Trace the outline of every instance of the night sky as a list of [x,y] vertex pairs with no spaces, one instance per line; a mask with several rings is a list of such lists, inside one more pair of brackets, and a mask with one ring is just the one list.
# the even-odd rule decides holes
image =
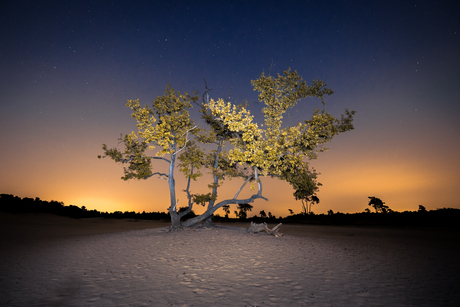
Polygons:
[[[0,6],[0,193],[58,201],[101,211],[165,211],[169,206],[167,181],[154,178],[144,181],[122,181],[123,168],[109,159],[98,160],[103,142],[116,147],[118,137],[137,128],[125,104],[128,99],[140,99],[142,105],[149,103],[163,93],[168,83],[181,92],[204,91],[204,78],[212,90],[211,98],[229,98],[234,102],[248,101],[257,121],[262,122],[261,107],[250,83],[263,72],[275,75],[290,67],[308,80],[322,78],[335,93],[326,99],[326,108],[333,115],[340,116],[346,108],[356,111],[353,131],[339,135],[329,145],[330,151],[321,154],[312,164],[321,175],[320,203],[311,207],[315,213],[338,212],[362,212],[367,206],[369,196],[379,197],[395,211],[416,211],[421,204],[429,210],[446,207],[460,208],[460,136],[460,5],[458,1],[123,1],[36,1],[2,0]],[[291,186],[278,180],[263,178],[264,194],[271,201],[257,200],[250,216],[264,210],[278,216],[289,215],[288,209],[300,213],[302,203],[293,199]],[[321,106],[318,100],[307,100],[286,115],[284,124],[291,125],[309,118],[314,106]],[[219,190],[220,199],[233,196],[242,181],[232,180]],[[180,199],[178,206],[186,206],[184,179],[177,170],[177,189]],[[205,180],[192,186],[192,192],[207,192]]]

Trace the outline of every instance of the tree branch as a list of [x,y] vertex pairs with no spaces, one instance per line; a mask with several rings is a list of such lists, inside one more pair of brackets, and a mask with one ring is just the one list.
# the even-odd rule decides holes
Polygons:
[[[181,218],[186,215],[192,210],[193,206],[193,202],[192,197],[190,191],[190,186],[191,178],[189,175],[187,182],[187,186],[185,192],[187,193],[188,199],[188,209],[184,211],[179,213],[180,218]],[[190,175],[194,175],[193,174],[194,167],[192,166]]]
[[[234,198],[225,200],[220,202],[210,209],[201,215],[194,218],[188,220],[181,224],[184,227],[188,227],[198,223],[206,219],[211,216],[217,210],[222,207],[226,205],[235,204],[239,204],[237,205],[251,203],[260,198],[267,201],[269,200],[262,195],[262,184],[259,178],[257,169],[255,166],[254,171],[254,177],[258,182],[259,190],[257,194],[253,194],[250,198],[244,199],[238,199]],[[245,182],[244,186],[248,182]],[[248,181],[249,179],[245,180]]]
[[174,155],[175,155],[181,151],[186,147],[188,140],[189,142],[188,138],[188,134],[189,132],[197,127],[197,125],[196,125],[190,129],[187,130],[186,133],[182,134],[181,137],[185,134],[186,135],[186,139],[185,143],[183,147],[177,151],[171,154]]
[[[167,180],[166,178],[169,178],[169,175],[168,175],[164,173],[163,173],[158,172],[154,173],[146,177],[146,179],[157,175],[161,176],[159,177],[159,178]],[[167,177],[165,178],[162,178],[162,176],[165,177]]]
[[248,177],[239,189],[233,198],[233,199],[237,199],[240,193],[245,186],[254,176],[255,175],[252,175]]

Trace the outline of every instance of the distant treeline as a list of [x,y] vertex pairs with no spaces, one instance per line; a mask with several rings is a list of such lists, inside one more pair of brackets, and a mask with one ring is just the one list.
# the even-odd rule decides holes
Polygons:
[[[277,218],[271,215],[267,216],[263,214],[249,218],[235,218],[223,217],[218,214],[214,215],[213,220],[229,222],[236,221],[253,221],[259,223],[263,222],[272,223],[289,223],[323,225],[352,225],[385,226],[406,226],[429,227],[441,227],[460,228],[460,209],[450,208],[444,208],[428,211],[421,205],[418,211],[410,211],[400,212],[392,211],[385,213],[375,213],[370,211],[359,213],[348,213],[334,212],[330,209],[328,214],[291,214],[290,216]],[[169,214],[162,212],[139,213],[126,211],[124,212],[118,211],[110,213],[106,212],[100,212],[96,210],[87,210],[84,205],[82,208],[73,205],[65,206],[63,202],[53,201],[44,201],[38,198],[22,198],[8,194],[0,194],[0,211],[10,213],[47,213],[76,218],[89,218],[93,217],[116,218],[126,218],[156,220],[170,220]],[[192,211],[185,219],[195,216]]]
[[63,202],[53,201],[44,201],[39,198],[22,198],[8,194],[0,194],[0,211],[8,213],[47,213],[76,218],[89,218],[93,217],[116,218],[130,218],[156,220],[169,220],[169,215],[163,212],[152,212],[147,213],[145,212],[139,213],[124,211],[126,212],[116,211],[111,213],[105,212],[100,212],[96,210],[87,210],[84,206],[80,207],[73,205],[66,206]]
[[314,214],[299,214],[288,216],[283,218],[283,222],[294,223],[328,225],[357,225],[388,226],[406,226],[429,227],[439,227],[460,228],[460,209],[452,208],[439,208],[441,209],[431,210],[408,211],[400,212],[393,211],[386,213],[363,212],[361,213],[333,213],[331,209],[327,215],[323,214],[318,215]]

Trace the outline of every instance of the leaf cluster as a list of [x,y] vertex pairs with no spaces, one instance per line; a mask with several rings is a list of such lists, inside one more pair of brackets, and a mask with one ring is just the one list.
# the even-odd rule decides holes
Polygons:
[[124,164],[128,164],[128,166],[124,168],[124,173],[123,180],[136,179],[146,179],[152,176],[151,163],[151,157],[146,156],[145,152],[148,146],[145,142],[137,140],[138,139],[134,132],[119,138],[120,143],[123,142],[125,146],[124,152],[122,152],[116,148],[109,149],[106,144],[103,144],[104,156],[97,156],[100,158],[105,157],[109,157],[115,161]]
[[143,139],[146,144],[149,144],[149,149],[154,149],[156,145],[163,148],[155,154],[162,157],[166,154],[174,154],[181,148],[185,147],[188,138],[188,134],[194,125],[190,117],[189,111],[192,107],[192,103],[198,100],[198,96],[185,93],[176,92],[169,84],[163,95],[156,98],[153,102],[152,107],[145,105],[145,107],[140,107],[139,99],[135,100],[128,100],[126,105],[133,110],[132,116],[138,123],[138,135]]
[[[185,93],[176,92],[169,84],[163,95],[156,98],[151,107],[147,105],[141,108],[139,100],[130,100],[125,104],[134,111],[131,116],[136,119],[138,131],[121,137],[119,140],[123,143],[125,148],[123,152],[116,148],[108,148],[105,144],[103,145],[104,157],[109,157],[115,161],[124,164],[129,164],[124,169],[124,180],[133,179],[146,179],[154,175],[158,175],[165,178],[169,178],[169,175],[164,173],[153,173],[151,166],[151,159],[162,159],[168,162],[172,162],[162,156],[168,154],[175,155],[180,151],[185,148],[189,140],[189,133],[193,128],[194,123],[190,118],[189,109],[192,108],[192,104],[198,100],[198,96]],[[154,157],[147,155],[147,150],[153,150],[158,146],[162,148],[156,152]],[[187,174],[191,175],[191,170],[183,169]],[[199,173],[193,176],[198,177]]]

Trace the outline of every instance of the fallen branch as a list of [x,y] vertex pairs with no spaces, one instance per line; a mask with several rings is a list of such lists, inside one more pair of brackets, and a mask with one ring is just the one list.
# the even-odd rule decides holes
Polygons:
[[251,226],[248,228],[248,232],[251,233],[257,233],[263,231],[264,231],[270,235],[274,235],[276,237],[282,236],[282,234],[278,232],[279,228],[282,224],[283,223],[279,223],[278,225],[271,229],[270,230],[265,222],[263,223],[257,224],[253,222],[251,222]]

